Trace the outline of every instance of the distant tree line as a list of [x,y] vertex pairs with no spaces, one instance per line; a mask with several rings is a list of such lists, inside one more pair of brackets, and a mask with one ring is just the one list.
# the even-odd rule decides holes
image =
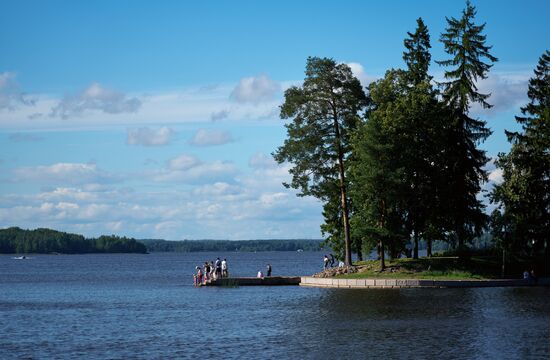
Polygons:
[[113,235],[109,236],[101,236],[97,238],[87,239],[81,235],[74,234],[42,228],[31,230],[24,230],[17,227],[13,227],[5,229],[0,229],[0,253],[56,253],[71,254],[94,253],[146,253],[147,249],[145,245],[131,238],[121,237]]
[[408,32],[404,42],[404,69],[389,69],[384,77],[363,88],[348,66],[328,58],[307,58],[304,83],[285,90],[285,99],[280,108],[280,117],[287,120],[287,138],[273,155],[278,162],[291,164],[292,181],[283,185],[300,190],[299,196],[315,196],[323,202],[324,223],[321,228],[327,242],[347,264],[351,264],[351,253],[356,252],[360,260],[363,254],[377,248],[383,270],[385,256],[398,257],[410,243],[413,247],[413,257],[418,258],[419,241],[426,241],[428,256],[432,255],[432,243],[437,240],[446,242],[460,254],[467,254],[469,245],[483,234],[492,233],[493,247],[506,253],[504,260],[522,256],[541,257],[550,265],[550,52],[546,51],[541,57],[528,89],[529,102],[516,119],[524,128],[518,132],[506,132],[513,148],[508,154],[500,154],[495,163],[503,172],[504,181],[491,192],[490,199],[498,208],[490,217],[486,212],[481,193],[483,183],[488,181],[487,163],[491,160],[479,146],[492,134],[485,121],[471,114],[472,107],[491,108],[490,95],[478,92],[479,81],[487,78],[490,69],[497,60],[486,43],[485,24],[475,24],[476,9],[468,0],[460,18],[446,18],[447,26],[439,38],[448,56],[435,62],[444,69],[444,80],[435,82],[429,71],[431,60],[429,30],[420,17],[414,32]]
[[192,240],[172,241],[151,239],[149,240],[140,240],[147,248],[149,252],[236,252],[287,251],[295,251],[299,250],[310,251],[317,251],[321,249],[322,240],[306,240],[302,239],[284,240]]

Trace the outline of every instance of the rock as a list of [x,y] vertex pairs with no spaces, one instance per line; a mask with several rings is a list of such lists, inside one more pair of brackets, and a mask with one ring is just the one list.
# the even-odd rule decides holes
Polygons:
[[328,268],[321,272],[316,274],[312,275],[312,277],[319,278],[326,278],[333,277],[337,275],[349,274],[353,273],[357,273],[358,271],[357,267],[353,266],[344,266],[346,267],[342,267]]

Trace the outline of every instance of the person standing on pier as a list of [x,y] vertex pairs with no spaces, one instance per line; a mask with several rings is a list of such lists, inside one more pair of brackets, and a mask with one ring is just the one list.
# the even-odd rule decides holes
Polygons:
[[215,262],[215,270],[216,278],[221,278],[221,262],[219,257],[218,257]]
[[221,263],[221,271],[222,277],[228,277],[228,270],[227,261],[224,257],[224,259]]
[[204,265],[204,275],[205,281],[209,280],[210,278],[211,268],[210,270],[210,265],[207,260]]
[[266,276],[269,277],[270,277],[272,272],[272,268],[270,264],[267,264],[266,270],[267,268]]

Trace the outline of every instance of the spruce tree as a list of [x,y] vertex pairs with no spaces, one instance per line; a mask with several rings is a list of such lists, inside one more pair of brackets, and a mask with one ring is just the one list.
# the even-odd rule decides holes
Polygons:
[[414,33],[407,32],[408,37],[404,41],[404,45],[406,49],[403,53],[403,59],[407,65],[408,75],[414,85],[418,84],[423,81],[431,80],[431,78],[428,74],[429,65],[431,60],[431,55],[429,51],[431,47],[430,42],[430,38],[428,29],[421,18],[417,18],[417,27]]
[[448,164],[441,170],[447,173],[449,187],[447,194],[451,211],[454,231],[460,249],[467,241],[480,234],[487,220],[483,205],[477,196],[481,189],[481,183],[487,180],[487,174],[484,167],[488,160],[485,152],[476,147],[492,133],[484,121],[469,116],[470,106],[476,102],[484,108],[492,107],[487,101],[490,95],[478,92],[477,82],[487,78],[488,71],[498,59],[489,53],[491,46],[486,46],[486,37],[483,33],[485,24],[479,25],[474,24],[476,12],[475,7],[468,1],[460,19],[447,18],[447,27],[440,39],[451,58],[437,63],[448,68],[444,75],[446,81],[442,82],[443,98],[452,116],[452,129],[448,141],[450,145],[447,151]]
[[441,161],[436,158],[440,151],[445,128],[436,92],[431,86],[431,77],[428,72],[431,58],[429,50],[431,48],[428,28],[420,17],[417,21],[417,27],[414,33],[408,32],[408,37],[403,41],[406,51],[402,54],[407,68],[405,75],[409,82],[402,98],[396,105],[401,108],[395,118],[399,123],[399,143],[404,154],[403,163],[405,179],[408,185],[408,190],[405,194],[406,200],[407,226],[413,235],[414,243],[413,257],[418,258],[419,239],[421,234],[426,236],[429,223],[435,224],[434,219],[430,220],[439,210],[437,206],[438,187],[440,183],[437,178],[439,174],[437,170]]
[[[509,241],[502,244],[502,248],[508,248],[517,255],[528,255],[539,254],[544,250],[547,265],[550,266],[550,204],[550,52],[546,51],[540,58],[534,73],[534,77],[529,80],[528,95],[530,101],[527,105],[521,108],[522,116],[516,116],[516,121],[523,126],[521,132],[506,132],[508,139],[512,144],[511,151],[507,154],[500,153],[496,164],[503,172],[503,183],[495,186],[491,195],[491,200],[498,205],[497,211],[501,214],[495,214],[495,218],[503,221],[493,223],[493,227],[503,226],[505,230],[504,238]],[[498,228],[493,230],[498,233]]]

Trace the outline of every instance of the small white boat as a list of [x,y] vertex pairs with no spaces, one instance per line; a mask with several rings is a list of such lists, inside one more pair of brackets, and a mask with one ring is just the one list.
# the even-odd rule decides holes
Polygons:
[[22,255],[24,256],[15,257],[12,259],[21,260],[25,260],[30,259],[29,257]]

